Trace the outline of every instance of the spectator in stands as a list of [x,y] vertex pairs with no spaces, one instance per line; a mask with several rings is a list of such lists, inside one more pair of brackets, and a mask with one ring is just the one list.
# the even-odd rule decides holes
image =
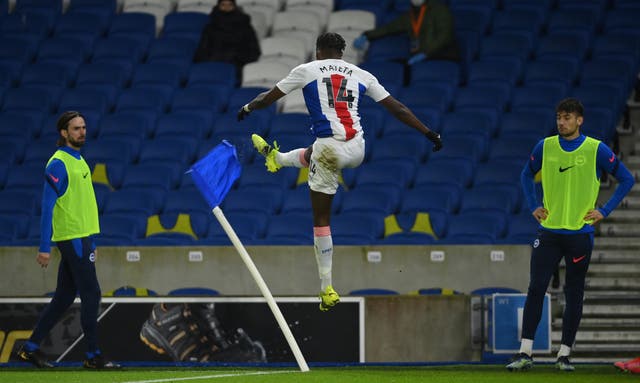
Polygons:
[[256,33],[250,22],[250,16],[243,12],[241,8],[236,6],[235,0],[218,0],[217,5],[213,7],[212,11],[209,16],[209,22],[204,26],[199,44],[194,55],[194,62],[215,61],[227,62],[235,65],[239,75],[245,64],[256,61],[261,53]]
[[[556,108],[556,117],[558,134],[541,140],[534,148],[522,172],[521,181],[530,211],[541,227],[533,244],[530,267],[530,281],[523,315],[522,336],[520,350],[506,367],[511,371],[528,369],[534,364],[531,357],[534,336],[541,317],[544,296],[551,277],[563,256],[566,264],[565,286],[564,290],[566,305],[564,310],[561,343],[557,358],[556,367],[563,371],[573,371],[574,367],[570,364],[569,357],[581,319],[585,282],[594,240],[594,225],[609,215],[630,190],[634,183],[633,176],[607,145],[580,133],[580,128],[583,122],[584,108],[579,100],[571,98],[561,101]],[[614,176],[620,182],[614,193],[604,206],[595,209],[601,177],[605,172]],[[543,202],[539,203],[534,192],[534,175],[540,171],[542,176]]]
[[408,66],[424,60],[445,60],[460,61],[460,55],[459,48],[455,36],[453,17],[448,7],[436,0],[411,0],[411,6],[409,11],[399,16],[385,25],[372,30],[366,31],[360,36],[354,40],[354,47],[358,49],[364,49],[368,40],[374,40],[393,34],[407,33],[410,38],[410,56],[407,61]]
[[636,374],[640,374],[640,357],[627,361],[614,362],[614,366],[622,371]]
[[358,167],[363,160],[365,143],[359,117],[358,108],[361,97],[366,94],[384,107],[396,118],[422,134],[434,144],[434,152],[442,148],[442,143],[438,134],[428,128],[405,106],[390,95],[374,76],[352,64],[343,61],[342,56],[347,43],[338,33],[325,33],[316,38],[316,60],[296,67],[270,90],[262,93],[241,108],[237,118],[241,120],[253,110],[267,107],[294,90],[304,88],[304,96],[312,121],[311,131],[316,137],[315,143],[307,148],[300,148],[281,154],[275,144],[272,148],[264,139],[254,134],[252,138],[255,148],[266,157],[265,164],[269,172],[276,172],[283,166],[302,168],[308,166],[311,204],[313,213],[314,247],[321,283],[320,310],[325,312],[339,302],[339,296],[332,286],[331,274],[333,246],[330,228],[330,217],[332,201],[337,189],[340,169]]
[[52,367],[38,346],[59,320],[78,294],[81,300],[81,324],[87,346],[86,358],[83,365],[89,369],[112,369],[121,367],[105,359],[97,344],[97,319],[101,296],[101,292],[96,273],[95,264],[97,249],[91,236],[99,233],[98,211],[89,167],[81,155],[80,150],[85,143],[86,129],[84,117],[78,112],[68,111],[62,114],[57,121],[58,139],[58,149],[49,160],[45,170],[42,208],[40,248],[36,258],[37,263],[45,269],[49,264],[51,240],[56,243],[61,255],[56,288],[53,298],[43,311],[31,336],[18,353],[19,358],[40,368]]

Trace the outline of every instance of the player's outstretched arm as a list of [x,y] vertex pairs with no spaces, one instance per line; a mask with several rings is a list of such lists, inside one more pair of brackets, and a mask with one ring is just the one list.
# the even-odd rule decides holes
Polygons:
[[434,144],[433,151],[437,151],[441,149],[443,145],[440,135],[426,127],[413,113],[411,110],[402,103],[394,98],[395,97],[389,95],[389,96],[378,102],[391,114],[400,121],[422,133],[424,135]]
[[261,93],[248,103],[241,107],[237,114],[238,121],[243,120],[252,111],[256,109],[261,109],[265,108],[269,106],[285,95],[276,85],[271,90]]

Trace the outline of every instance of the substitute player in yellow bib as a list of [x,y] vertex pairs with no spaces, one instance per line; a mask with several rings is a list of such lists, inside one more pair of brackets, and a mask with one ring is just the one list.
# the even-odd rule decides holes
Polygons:
[[[586,274],[588,269],[594,240],[594,225],[611,213],[633,186],[634,178],[606,144],[580,133],[584,112],[583,106],[578,99],[569,98],[561,101],[556,109],[558,135],[545,138],[535,146],[521,176],[521,182],[528,205],[534,217],[540,224],[540,230],[533,244],[530,265],[530,281],[523,316],[521,348],[506,367],[511,371],[527,370],[533,366],[532,353],[534,336],[541,317],[543,301],[549,282],[561,259],[565,259],[566,269],[564,293],[566,303],[563,316],[562,339],[555,366],[561,371],[574,371],[569,358],[581,318]],[[596,207],[601,177],[606,172],[612,175],[620,182],[614,193],[603,207]],[[542,176],[543,201],[541,206],[535,195],[533,180],[539,170]]]

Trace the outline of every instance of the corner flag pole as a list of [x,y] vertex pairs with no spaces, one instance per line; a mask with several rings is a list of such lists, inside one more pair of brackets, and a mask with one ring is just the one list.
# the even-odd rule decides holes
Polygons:
[[302,372],[308,372],[309,368],[295,339],[287,323],[273,297],[269,289],[248,253],[231,226],[219,206],[215,206],[212,211],[241,257],[258,286],[262,294],[265,298],[275,318],[289,345]]

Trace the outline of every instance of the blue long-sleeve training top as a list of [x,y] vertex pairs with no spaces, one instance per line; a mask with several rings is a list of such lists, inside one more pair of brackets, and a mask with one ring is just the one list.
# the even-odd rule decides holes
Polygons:
[[[596,159],[597,173],[599,178],[606,172],[612,175],[617,179],[619,183],[614,193],[604,206],[598,209],[606,218],[614,208],[618,206],[624,197],[630,190],[635,182],[633,176],[622,162],[621,163],[617,157],[607,145],[601,142],[598,147]],[[542,169],[542,157],[544,140],[540,140],[534,148],[527,163],[521,173],[521,182],[528,207],[532,213],[537,208],[542,206],[535,193],[534,178],[536,173]],[[581,135],[573,140],[566,140],[560,137],[560,145],[563,150],[570,152],[576,150],[585,140],[587,136]],[[576,231],[564,229],[545,229],[553,232],[562,233],[587,233],[595,231],[592,225],[585,224],[582,229]]]

